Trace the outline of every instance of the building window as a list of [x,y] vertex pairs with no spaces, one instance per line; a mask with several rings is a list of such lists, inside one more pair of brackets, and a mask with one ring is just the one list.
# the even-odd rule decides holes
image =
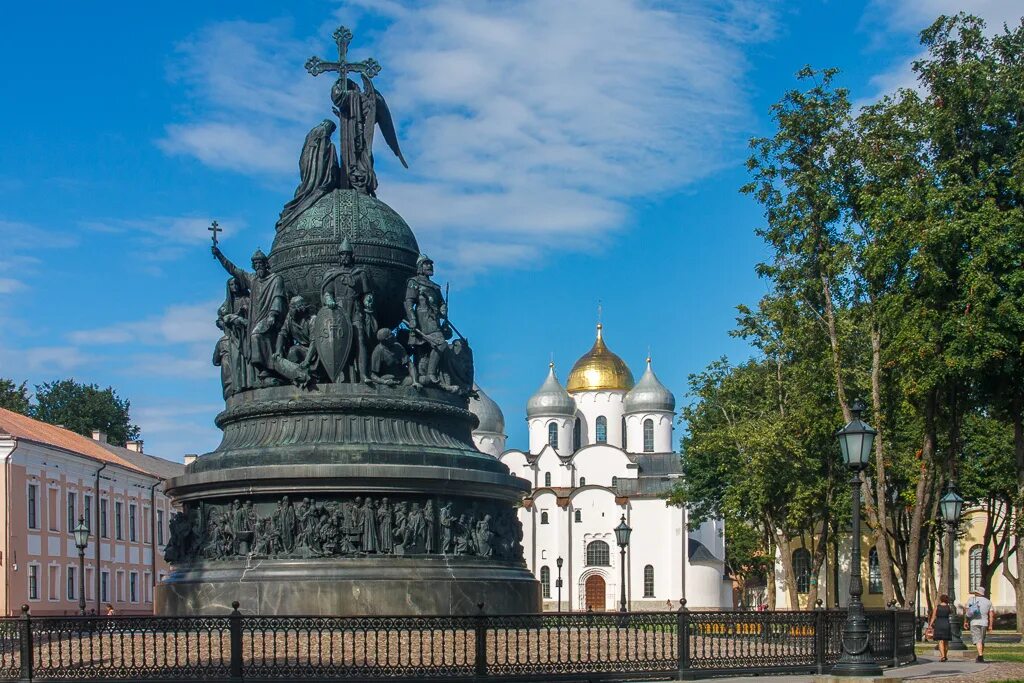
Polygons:
[[549,516],[547,511],[542,511],[540,517],[540,524],[544,525],[549,524]]
[[76,600],[76,582],[77,578],[76,573],[77,569],[73,566],[69,566],[67,569],[67,585],[66,592],[68,600]]
[[586,562],[587,566],[610,566],[610,560],[609,547],[606,542],[599,540],[589,542],[586,548]]
[[607,443],[607,418],[604,416],[598,416],[596,420],[595,433],[596,443]]
[[792,558],[794,575],[796,580],[797,591],[800,595],[809,593],[811,573],[811,556],[808,550],[800,548],[793,552]]
[[581,487],[586,485],[586,478],[584,477],[580,477],[580,482],[579,486],[581,486]]
[[60,491],[56,488],[49,488],[47,495],[47,513],[48,529],[51,531],[59,531],[59,503]]
[[868,571],[869,575],[868,582],[869,594],[881,594],[883,591],[881,570],[878,553],[876,548],[871,548],[869,554]]
[[137,538],[136,532],[136,528],[137,506],[134,504],[129,504],[129,542],[136,542]]
[[618,480],[617,476],[613,476],[611,479],[611,483],[612,487],[616,487],[617,485]]
[[574,421],[573,438],[573,447],[574,451],[579,450],[582,445],[582,420],[578,417]]
[[101,571],[100,580],[100,598],[101,602],[109,602],[109,571]]
[[59,567],[51,565],[48,568],[48,599],[51,601],[56,601],[60,600],[59,583]]
[[124,602],[126,594],[125,591],[125,573],[122,569],[115,572],[115,592],[117,601]]
[[654,425],[652,419],[649,418],[644,420],[643,425],[643,452],[648,453],[654,452]]
[[644,598],[651,598],[655,597],[654,592],[654,569],[652,565],[646,565],[644,568]]
[[67,496],[67,529],[68,533],[71,533],[77,525],[76,512],[77,506],[76,493],[68,491]]
[[100,533],[103,538],[109,538],[108,521],[108,501],[105,499],[101,499],[100,504]]
[[130,602],[134,603],[138,602],[138,572],[129,572],[129,598]]
[[545,598],[550,599],[551,595],[550,576],[550,568],[546,565],[541,567],[540,574],[540,580],[542,587],[542,597]]
[[580,523],[582,520],[581,514],[581,510],[577,508],[574,512],[574,518],[576,523]]
[[969,592],[973,593],[976,590],[981,587],[983,562],[984,556],[984,549],[982,545],[973,545],[969,552]]
[[35,484],[28,484],[28,491],[27,511],[28,515],[28,529],[38,529],[38,521],[37,517],[38,513],[38,486]]
[[551,473],[549,472],[545,472],[544,477],[544,486],[549,487],[551,486]]
[[626,451],[627,445],[627,437],[626,419],[624,415],[621,420],[620,428],[621,430],[620,434],[621,438],[621,448]]
[[559,447],[558,432],[558,425],[554,422],[548,423],[548,445],[556,449]]
[[119,501],[115,501],[114,511],[115,537],[118,540],[123,540],[123,522],[122,518],[123,508],[123,503]]
[[157,514],[157,541],[158,545],[163,546],[164,544],[164,514],[163,510],[158,510],[156,514]]
[[29,571],[28,576],[28,596],[30,600],[39,600],[39,565],[31,564],[28,567]]
[[92,504],[92,495],[85,494],[83,498],[83,515],[86,525],[90,530],[91,534],[95,532],[92,526],[91,514]]

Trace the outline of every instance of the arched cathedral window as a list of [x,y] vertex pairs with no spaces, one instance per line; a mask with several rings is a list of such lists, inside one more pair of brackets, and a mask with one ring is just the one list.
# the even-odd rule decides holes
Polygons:
[[973,545],[969,551],[969,591],[973,593],[976,590],[981,586],[982,578],[982,570],[984,549],[982,545]]
[[807,549],[799,548],[794,551],[792,556],[793,570],[796,581],[797,593],[802,594],[809,593],[811,573],[811,554]]
[[646,565],[644,568],[644,598],[654,598],[654,569],[652,565]]
[[546,511],[542,511],[540,517],[540,524],[544,525],[549,524],[549,513]]
[[540,574],[540,580],[542,587],[542,594],[543,598],[550,599],[551,595],[550,576],[550,568],[546,565],[541,567]]
[[586,548],[586,562],[587,566],[610,566],[610,558],[609,547],[606,542],[599,540],[594,540],[589,543]]
[[550,472],[545,472],[544,477],[544,486],[549,487],[552,485],[551,482],[552,481]]
[[553,448],[558,449],[558,425],[554,422],[548,423],[548,444]]
[[580,477],[580,481],[579,486],[581,486],[581,487],[586,485],[586,478],[584,477]]
[[881,568],[878,553],[876,548],[871,548],[869,553],[868,572],[869,574],[868,581],[869,594],[880,594],[883,592]]
[[582,420],[578,417],[574,421],[573,438],[573,446],[574,452],[580,449],[582,444]]
[[607,418],[604,416],[598,416],[596,420],[595,429],[595,435],[596,443],[607,443]]
[[654,452],[654,424],[652,418],[646,418],[643,423],[643,452],[648,453]]

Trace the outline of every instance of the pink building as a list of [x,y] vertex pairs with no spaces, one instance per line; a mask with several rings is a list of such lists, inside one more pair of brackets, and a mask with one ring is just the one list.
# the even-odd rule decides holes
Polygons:
[[79,557],[72,531],[82,516],[92,533],[85,555],[85,594],[88,610],[103,614],[109,602],[118,614],[151,614],[155,584],[168,572],[162,553],[169,536],[170,503],[163,493],[163,480],[183,473],[184,465],[144,454],[141,441],[128,443],[128,448],[111,446],[102,432],[94,432],[94,439],[0,408],[0,491],[3,495],[0,518],[3,534],[0,562],[3,572],[0,600],[4,616],[18,614],[22,604],[28,604],[35,615],[77,615],[80,594]]

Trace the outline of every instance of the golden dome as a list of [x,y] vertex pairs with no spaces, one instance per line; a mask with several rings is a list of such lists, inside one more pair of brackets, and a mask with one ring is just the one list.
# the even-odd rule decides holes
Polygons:
[[566,390],[571,393],[599,390],[628,390],[633,387],[634,381],[631,371],[622,359],[608,349],[602,338],[602,324],[598,323],[596,339],[593,347],[576,362],[568,376]]

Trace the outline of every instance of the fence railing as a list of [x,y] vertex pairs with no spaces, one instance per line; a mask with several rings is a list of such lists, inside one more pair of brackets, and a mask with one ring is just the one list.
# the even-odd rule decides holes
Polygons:
[[[840,657],[844,611],[706,612],[566,613],[417,617],[270,617],[242,615],[236,606],[232,614],[221,617],[32,617],[26,607],[21,617],[0,619],[0,680],[39,681],[49,680],[242,681],[329,680],[392,681],[571,680],[684,679],[703,676],[795,672],[826,673]],[[873,657],[884,666],[897,666],[914,661],[914,615],[903,610],[868,611]]]

